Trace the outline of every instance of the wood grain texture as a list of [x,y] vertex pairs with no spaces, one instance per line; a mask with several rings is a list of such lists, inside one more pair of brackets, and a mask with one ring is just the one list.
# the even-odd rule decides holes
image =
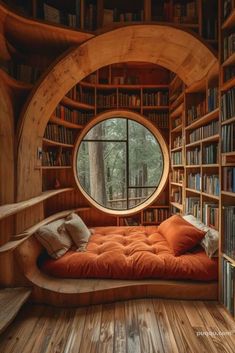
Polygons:
[[13,320],[22,306],[27,300],[31,294],[31,290],[26,288],[14,288],[10,289],[1,289],[0,292],[0,335]]
[[[148,62],[160,65],[177,73],[182,80],[189,86],[195,82],[205,77],[210,69],[217,61],[216,57],[198,37],[175,26],[155,25],[137,25],[120,28],[97,36],[84,43],[78,48],[72,50],[63,57],[52,67],[48,71],[44,78],[35,89],[22,114],[18,132],[18,181],[17,200],[20,201],[37,195],[38,191],[34,185],[40,185],[41,179],[40,171],[35,170],[35,152],[42,144],[42,138],[48,121],[54,110],[65,94],[77,83],[89,74],[106,65],[120,62],[137,61]],[[98,57],[93,53],[99,53]],[[112,45],[115,40],[115,46]]]
[[20,52],[22,56],[22,51],[28,52],[28,57],[30,57],[30,53],[32,49],[32,43],[37,43],[34,49],[39,56],[40,52],[43,55],[51,53],[52,56],[54,50],[54,55],[62,52],[70,47],[70,46],[77,45],[94,36],[89,33],[75,30],[58,26],[52,24],[48,24],[38,20],[26,18],[15,13],[1,3],[0,6],[0,17],[1,21],[0,36],[0,40],[1,56],[8,61],[13,53],[17,52],[17,48],[21,48]]
[[[0,337],[0,351],[6,353],[17,353],[21,352],[28,353],[88,353],[92,352],[135,353],[145,353],[196,352],[229,353],[234,352],[235,322],[225,316],[223,323],[230,335],[212,336],[198,335],[198,332],[208,333],[209,331],[220,332],[220,324],[213,317],[220,317],[222,308],[217,302],[210,302],[210,308],[207,302],[178,301],[150,299],[121,302],[113,304],[92,306],[87,309],[83,308],[74,309],[54,308],[46,306],[29,304],[22,309],[16,319]],[[208,323],[213,324],[212,328],[208,327]],[[213,309],[213,316],[209,313]]]

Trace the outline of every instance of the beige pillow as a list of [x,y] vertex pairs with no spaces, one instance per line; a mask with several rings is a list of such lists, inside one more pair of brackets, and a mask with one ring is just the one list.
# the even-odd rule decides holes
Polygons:
[[52,222],[47,225],[40,227],[35,234],[35,236],[37,239],[46,250],[48,253],[52,258],[57,259],[66,253],[72,245],[73,244],[71,239],[69,235],[64,226],[64,223],[65,219],[59,219],[59,220]]
[[197,228],[206,232],[205,237],[202,239],[201,244],[204,249],[209,258],[213,257],[218,256],[219,238],[219,232],[216,230],[209,227],[204,224],[199,220],[192,215],[186,215],[182,217]]
[[64,225],[70,236],[78,248],[77,250],[82,251],[84,251],[87,243],[91,234],[91,232],[87,227],[83,221],[77,214],[73,213],[66,218]]

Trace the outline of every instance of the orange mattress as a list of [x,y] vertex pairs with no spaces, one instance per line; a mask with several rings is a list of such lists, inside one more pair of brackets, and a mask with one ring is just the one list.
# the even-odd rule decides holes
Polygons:
[[146,279],[150,278],[163,279],[183,279],[205,281],[216,280],[218,275],[218,268],[217,259],[209,259],[201,246],[195,247],[192,251],[177,257],[174,256],[165,239],[157,230],[157,226],[149,226],[147,227],[140,226],[136,227],[96,227],[93,235],[91,236],[85,252],[68,251],[62,258],[56,260],[48,259],[44,262],[41,268],[46,273],[57,277],[68,278],[98,278],[121,279]]

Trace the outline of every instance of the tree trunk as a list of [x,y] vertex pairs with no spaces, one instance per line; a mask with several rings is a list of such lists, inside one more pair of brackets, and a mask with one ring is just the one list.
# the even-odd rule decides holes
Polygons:
[[[103,142],[91,142],[87,145],[89,145],[89,153],[90,175],[90,183],[91,197],[95,199],[98,203],[104,206],[107,206],[106,188],[105,181],[104,155],[104,149]],[[102,125],[98,124],[91,130],[89,134],[91,139],[96,140],[102,136]]]

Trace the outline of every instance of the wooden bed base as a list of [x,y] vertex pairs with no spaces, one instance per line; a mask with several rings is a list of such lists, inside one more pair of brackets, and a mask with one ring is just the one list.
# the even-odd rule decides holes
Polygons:
[[217,300],[218,296],[218,287],[217,282],[176,281],[172,280],[131,280],[79,279],[64,279],[47,276],[37,266],[37,259],[42,249],[40,245],[35,238],[31,237],[16,249],[18,260],[25,276],[32,287],[32,301],[39,303],[43,303],[58,306],[82,306],[94,304],[108,303],[119,300],[126,300],[131,299],[156,297],[173,299],[206,300]]

